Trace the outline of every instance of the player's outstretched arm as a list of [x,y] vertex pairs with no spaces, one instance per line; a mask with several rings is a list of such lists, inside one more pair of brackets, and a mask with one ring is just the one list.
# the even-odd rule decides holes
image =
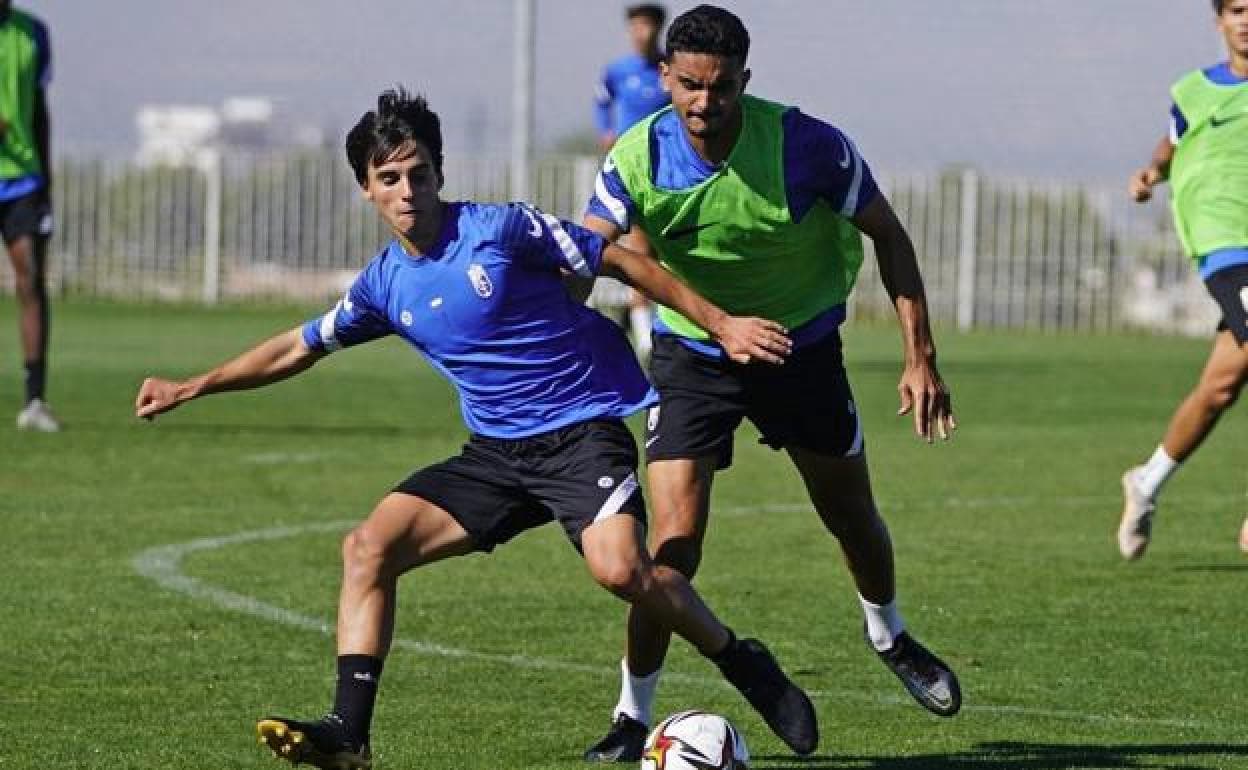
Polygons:
[[135,415],[142,418],[151,419],[195,398],[213,393],[258,388],[290,377],[309,368],[326,354],[307,348],[299,327],[271,338],[231,360],[201,375],[182,381],[174,381],[151,377],[144,380],[135,401]]
[[937,368],[935,347],[931,332],[925,292],[912,241],[885,197],[881,193],[853,219],[854,224],[874,242],[882,282],[894,304],[901,326],[904,349],[904,368],[898,387],[900,398],[899,415],[913,414],[915,433],[930,443],[935,432],[946,441],[956,426],[951,404],[951,396]]
[[1174,146],[1169,137],[1163,137],[1156,147],[1149,164],[1143,168],[1136,171],[1131,177],[1128,184],[1128,193],[1132,200],[1138,203],[1146,202],[1151,199],[1153,188],[1168,179],[1170,166],[1174,155]]
[[627,284],[639,290],[653,301],[671,308],[685,316],[711,335],[731,359],[739,363],[758,361],[780,365],[791,350],[792,344],[783,326],[767,319],[729,315],[683,283],[653,258],[614,244],[608,244],[603,252],[603,272],[609,272]]

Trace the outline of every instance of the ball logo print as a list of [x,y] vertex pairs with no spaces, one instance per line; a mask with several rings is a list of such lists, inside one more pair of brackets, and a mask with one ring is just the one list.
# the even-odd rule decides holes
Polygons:
[[642,770],[748,770],[749,752],[744,740],[738,731],[722,716],[695,710],[675,714],[662,721],[647,738],[641,763]]

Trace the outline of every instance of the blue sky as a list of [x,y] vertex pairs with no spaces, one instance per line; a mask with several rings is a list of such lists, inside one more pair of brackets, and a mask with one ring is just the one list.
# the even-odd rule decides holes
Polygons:
[[[748,0],[722,3],[742,16],[752,33],[752,93],[796,105],[849,131],[877,168],[926,171],[949,164],[970,163],[992,172],[1048,177],[1114,179],[1144,160],[1165,129],[1168,83],[1187,70],[1223,57],[1207,0]],[[181,0],[20,0],[17,4],[43,16],[50,26],[57,62],[52,98],[55,137],[62,147],[132,149],[135,109],[146,103],[217,103],[228,95],[272,96],[285,113],[341,132],[370,104],[377,91],[399,81],[425,93],[443,116],[448,151],[480,148],[501,155],[508,149],[512,0],[218,0],[192,3]],[[602,63],[625,50],[620,2],[591,0],[538,0],[538,138],[545,143],[590,128],[592,84]],[[693,3],[670,3],[677,12]]]

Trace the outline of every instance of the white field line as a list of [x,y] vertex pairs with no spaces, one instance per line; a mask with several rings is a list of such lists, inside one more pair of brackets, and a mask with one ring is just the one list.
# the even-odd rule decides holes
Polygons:
[[[357,522],[337,521],[250,531],[149,548],[132,557],[131,563],[136,572],[166,589],[208,602],[222,608],[295,628],[331,635],[335,630],[331,622],[270,604],[255,598],[215,586],[184,574],[181,568],[182,560],[190,554],[257,542],[285,539],[308,534],[344,531]],[[577,673],[612,679],[618,675],[618,668],[520,655],[506,655],[455,648],[424,641],[396,638],[393,646],[429,656],[468,660],[519,668]],[[1049,709],[1007,704],[966,704],[962,710],[990,714],[1093,723],[1128,724],[1202,730],[1230,730],[1231,726],[1197,720],[1089,714],[1071,710]],[[910,699],[889,694],[875,694],[846,690],[820,690],[807,692],[813,699],[848,700],[890,707],[916,708]],[[692,685],[728,687],[728,683],[716,678],[667,673],[663,679]],[[794,510],[807,510],[801,506],[794,506]]]

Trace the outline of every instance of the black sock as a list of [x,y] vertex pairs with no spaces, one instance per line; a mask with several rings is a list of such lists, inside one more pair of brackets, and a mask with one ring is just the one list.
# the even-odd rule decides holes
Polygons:
[[381,658],[365,655],[342,655],[337,658],[337,681],[333,712],[341,718],[347,727],[348,738],[353,745],[359,746],[368,742],[370,726],[379,682],[384,662]]
[[718,665],[723,665],[729,658],[737,645],[738,639],[731,628],[726,628],[729,637],[727,642],[721,650],[707,656],[712,662]]
[[46,362],[41,359],[25,362],[25,377],[26,399],[27,403],[37,399],[42,399],[44,394],[46,375]]

